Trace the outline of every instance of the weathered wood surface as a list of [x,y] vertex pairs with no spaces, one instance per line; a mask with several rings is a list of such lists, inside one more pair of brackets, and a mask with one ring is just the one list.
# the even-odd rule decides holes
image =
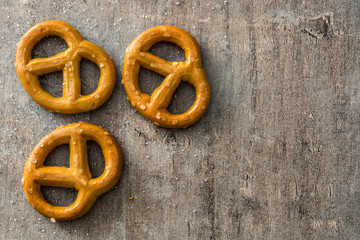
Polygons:
[[[0,60],[1,139],[0,146],[0,239],[166,239],[360,239],[360,185],[359,181],[360,137],[360,89],[359,78],[360,2],[352,0],[336,1],[214,1],[96,1],[86,0],[66,3],[62,1],[1,0],[0,9]],[[24,164],[33,148],[41,138],[59,126],[79,121],[85,121],[103,126],[113,133],[122,148],[125,162],[122,178],[116,188],[100,197],[88,214],[76,221],[52,223],[33,209],[27,201],[20,181]],[[174,25],[188,31],[198,40],[203,56],[203,64],[212,88],[212,98],[208,111],[198,123],[185,130],[172,130],[156,127],[135,111],[127,101],[124,89],[120,82],[124,53],[128,44],[145,29],[162,24]],[[75,26],[86,39],[99,45],[111,56],[117,69],[118,82],[113,95],[100,109],[83,114],[69,115],[50,113],[36,104],[22,88],[14,67],[16,44],[23,34],[36,23],[51,19],[63,20]],[[170,109],[185,110],[194,98],[194,90],[184,83]],[[49,201],[59,204],[70,203],[76,195],[74,191],[46,188],[44,192]],[[52,55],[65,46],[57,39],[46,39],[33,50],[36,56]],[[84,86],[94,89],[99,72],[93,65],[85,62],[83,68]],[[53,74],[42,79],[44,87],[55,94],[61,91],[61,74]],[[161,77],[148,71],[141,71],[142,87],[149,91],[161,82]],[[96,144],[90,144],[92,168],[95,173],[101,173],[101,154]],[[48,163],[67,165],[68,147],[62,147],[54,152]],[[182,58],[177,49],[164,44],[155,47],[154,52],[161,56]]]

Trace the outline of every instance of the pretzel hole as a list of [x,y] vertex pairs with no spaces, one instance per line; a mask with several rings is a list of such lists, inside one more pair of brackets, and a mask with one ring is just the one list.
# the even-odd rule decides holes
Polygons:
[[66,41],[61,38],[57,36],[46,36],[38,42],[35,45],[32,50],[31,54],[32,58],[47,58],[56,55],[57,53],[65,51],[68,47]]
[[186,82],[182,81],[181,82],[178,87],[175,91],[173,95],[170,103],[167,109],[169,112],[175,115],[184,113],[189,110],[189,109],[193,104],[195,102],[196,96],[196,91],[194,87],[190,84]]
[[58,72],[53,72],[45,75],[39,76],[38,79],[42,88],[51,95],[55,97],[62,97],[63,95],[63,85],[62,87],[63,81],[63,77],[62,71],[56,71]]
[[164,60],[169,61],[178,61],[178,62],[182,61],[182,62],[186,60],[185,55],[185,53],[182,48],[181,48],[175,44],[168,42],[158,42],[152,46],[149,52],[152,54],[164,59]]
[[55,166],[70,167],[70,160],[69,155],[70,151],[69,146],[67,143],[66,145],[62,145],[58,146],[54,149],[52,151],[46,158],[43,164],[43,165],[48,166]]
[[155,89],[161,85],[165,78],[165,77],[155,72],[142,67],[141,66],[139,73],[139,84],[141,91],[149,95],[151,95]]
[[105,160],[102,151],[101,147],[95,142],[93,141],[87,141],[87,145],[88,159],[89,167],[92,177],[94,178],[98,177],[104,172],[105,168]]
[[94,63],[86,58],[82,58],[80,62],[80,68],[81,88],[81,95],[88,95],[92,93],[97,89],[99,81],[100,75],[100,70],[98,66]]
[[45,186],[41,186],[41,191],[46,201],[52,205],[57,206],[68,206],[70,205],[76,200],[77,196],[77,192],[75,189],[71,188],[59,187]]

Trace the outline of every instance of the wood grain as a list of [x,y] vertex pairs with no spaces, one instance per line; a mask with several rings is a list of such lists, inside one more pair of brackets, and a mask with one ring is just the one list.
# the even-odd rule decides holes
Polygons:
[[[0,239],[276,239],[360,239],[360,147],[360,94],[359,79],[360,3],[356,1],[284,1],[214,1],[155,1],[100,1],[86,0],[73,2],[36,0],[1,0],[0,29],[0,112],[1,116],[0,155]],[[98,200],[88,214],[76,221],[55,223],[37,213],[27,201],[20,181],[24,165],[33,148],[41,138],[59,126],[79,121],[83,121],[104,126],[116,137],[123,151],[125,164],[122,178],[117,186]],[[173,130],[157,127],[136,112],[127,101],[124,89],[120,82],[125,49],[138,34],[151,27],[163,24],[173,25],[188,31],[196,38],[202,51],[203,65],[212,88],[212,98],[207,112],[199,122],[187,129]],[[117,69],[117,84],[110,100],[97,110],[83,114],[69,115],[50,113],[36,104],[26,93],[17,77],[14,65],[16,44],[24,33],[34,24],[49,19],[63,20],[76,27],[85,39],[99,45],[111,56]],[[172,111],[185,111],[194,99],[194,90],[186,84],[177,91],[171,107]],[[167,44],[161,44],[152,50],[158,55],[181,60],[183,52]],[[99,72],[93,65],[84,63],[84,86],[94,89]],[[149,71],[141,71],[142,86],[149,91],[161,83],[162,78]],[[45,194],[52,201],[59,204],[69,203],[62,198],[74,198],[74,192],[46,189]],[[54,48],[61,51],[62,42],[55,39],[38,44],[34,54],[53,53]],[[44,77],[43,86],[56,93],[61,86],[58,73]],[[89,152],[93,156],[92,170],[101,173],[101,155],[98,148],[90,144]],[[54,164],[66,164],[67,148],[62,148],[48,161]]]

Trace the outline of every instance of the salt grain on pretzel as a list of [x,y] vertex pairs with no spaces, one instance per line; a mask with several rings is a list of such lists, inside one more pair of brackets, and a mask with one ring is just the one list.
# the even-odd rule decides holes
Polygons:
[[[23,86],[30,96],[40,105],[50,111],[68,114],[72,114],[90,111],[99,107],[109,98],[113,91],[116,79],[116,74],[114,66],[108,55],[98,46],[85,40],[75,28],[65,22],[54,20],[50,20],[38,24],[31,28],[21,39],[18,45],[16,57],[16,67],[19,78]],[[91,95],[81,96],[80,64],[81,58],[85,58],[93,62],[99,66],[100,70],[100,77],[97,89]],[[51,36],[49,35],[61,37],[66,41],[69,48],[66,50],[48,58],[39,58],[31,59],[31,52],[36,43],[46,36]],[[54,97],[42,88],[38,79],[38,76],[62,70],[63,74],[63,97]]]
[[[22,180],[27,199],[36,210],[47,217],[57,220],[70,220],[78,218],[85,214],[91,208],[98,196],[106,192],[116,185],[121,175],[122,167],[122,156],[120,148],[113,136],[103,128],[92,124],[84,123],[79,123],[60,127],[55,130],[44,138],[34,149],[26,163]],[[78,191],[77,197],[74,203],[69,206],[54,206],[48,203],[41,192],[41,185],[50,186],[73,188]],[[105,161],[105,170],[98,178],[92,178],[89,168],[87,153],[87,140],[91,140],[97,142],[101,147]],[[55,166],[44,166],[43,164],[46,158],[53,149],[58,146],[65,144],[70,144],[70,168]],[[39,146],[43,143],[43,147]]]
[[[159,26],[149,29],[141,34],[130,44],[126,50],[123,69],[122,73],[124,86],[127,93],[128,100],[141,114],[159,126],[170,128],[185,128],[198,121],[205,112],[210,100],[210,87],[205,73],[201,64],[201,55],[199,47],[196,41],[190,34],[183,30],[172,26]],[[190,109],[183,114],[173,115],[166,109],[170,103],[173,94],[175,90],[179,85],[181,81],[185,81],[193,85],[196,91],[196,99]],[[170,62],[149,53],[149,49],[156,43],[162,41],[171,42],[179,46],[184,50],[186,58],[186,62]],[[142,92],[139,86],[139,74],[140,66],[156,72],[166,77],[163,83],[150,96]]]

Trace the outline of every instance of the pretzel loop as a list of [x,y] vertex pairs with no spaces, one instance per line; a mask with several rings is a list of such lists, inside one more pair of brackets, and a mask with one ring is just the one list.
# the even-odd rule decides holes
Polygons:
[[[210,86],[204,71],[201,66],[201,55],[199,47],[195,39],[187,32],[178,28],[170,26],[160,26],[149,29],[141,34],[128,46],[125,56],[123,72],[123,82],[128,98],[132,105],[144,116],[159,126],[173,128],[184,128],[196,122],[204,113],[210,101]],[[190,109],[183,114],[173,115],[166,109],[170,103],[173,93],[179,85],[181,81],[186,81],[194,86],[196,93],[196,99]],[[171,42],[179,46],[184,50],[186,59],[185,62],[177,62],[167,61],[148,52],[151,47],[156,43],[162,41]],[[141,66],[164,76],[165,80],[150,96],[142,92],[139,86],[138,77]]]
[[[122,160],[121,151],[115,139],[104,129],[98,126],[86,123],[77,123],[57,128],[57,129],[42,139],[32,152],[25,166],[23,177],[23,183],[25,192],[28,200],[35,209],[42,214],[58,220],[69,220],[77,218],[86,213],[94,203],[97,197],[109,190],[115,185],[121,176],[122,164]],[[67,207],[53,206],[47,202],[41,192],[40,185],[73,188],[78,191],[78,196],[74,203]],[[88,164],[86,140],[92,140],[98,143],[102,149],[105,160],[105,169],[102,175],[93,179]],[[44,161],[50,152],[56,147],[65,144],[70,144],[70,168],[55,166],[43,166]]]
[[[110,96],[115,85],[115,68],[110,58],[101,48],[94,44],[83,39],[79,32],[72,26],[64,22],[51,20],[40,23],[31,28],[22,38],[18,45],[16,60],[16,67],[19,78],[25,89],[34,100],[40,105],[48,110],[67,114],[80,113],[95,109],[102,105]],[[54,35],[63,38],[68,45],[68,49],[53,56],[48,58],[39,58],[31,59],[31,52],[36,43],[44,37],[50,35]],[[97,89],[91,95],[81,96],[80,64],[81,58],[86,58],[98,65],[100,72],[100,77]],[[38,77],[56,71],[63,71],[63,97],[55,97],[45,91],[41,86]]]

